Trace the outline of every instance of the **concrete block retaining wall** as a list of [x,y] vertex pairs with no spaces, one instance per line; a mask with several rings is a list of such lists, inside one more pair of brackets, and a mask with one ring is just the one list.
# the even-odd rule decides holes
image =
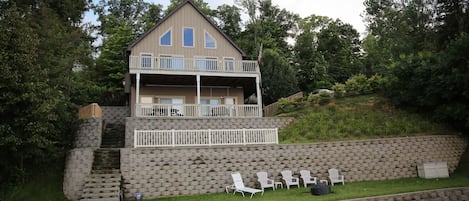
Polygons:
[[300,169],[308,169],[321,179],[325,179],[327,175],[327,169],[334,167],[340,169],[341,173],[345,175],[346,182],[369,180],[379,180],[412,177],[417,177],[417,164],[425,162],[446,161],[450,172],[454,171],[467,144],[467,140],[459,136],[442,135],[438,136],[411,137],[324,143],[281,145],[207,147],[179,148],[143,148],[135,149],[131,148],[121,149],[121,168],[124,184],[124,192],[127,196],[131,196],[140,191],[146,198],[166,196],[185,195],[223,192],[225,186],[232,183],[230,173],[234,171],[240,171],[246,185],[254,187],[258,186],[255,174],[258,171],[267,171],[276,181],[281,181],[280,171],[287,169],[293,170],[297,175]]
[[101,106],[101,107],[103,114],[103,119],[105,122],[106,123],[121,124],[125,124],[126,118],[130,116],[130,110],[129,106]]
[[125,147],[128,148],[133,147],[134,133],[134,129],[149,130],[168,130],[175,129],[179,130],[194,129],[220,129],[265,128],[283,128],[294,119],[292,118],[281,118],[277,117],[261,118],[239,118],[199,119],[185,119],[167,118],[163,119],[155,118],[143,118],[127,117],[126,126]]
[[74,143],[75,143],[75,148],[99,148],[101,144],[102,134],[102,119],[100,118],[90,118],[88,119],[83,119],[81,123],[78,131],[77,131]]
[[69,152],[67,158],[64,173],[63,190],[66,197],[71,200],[77,200],[80,198],[83,187],[85,180],[91,172],[93,160],[93,154],[94,148],[77,148],[79,149],[74,149]]
[[398,194],[397,195],[381,196],[367,198],[347,200],[348,201],[384,201],[382,200],[389,201],[446,201],[465,201],[469,200],[469,187],[463,188],[455,188],[445,189],[431,190],[418,192]]

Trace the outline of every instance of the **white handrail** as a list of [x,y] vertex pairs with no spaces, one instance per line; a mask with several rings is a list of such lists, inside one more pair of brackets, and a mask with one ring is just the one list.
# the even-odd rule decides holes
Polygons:
[[162,147],[197,146],[229,145],[238,145],[261,144],[278,144],[278,128],[270,128],[268,129],[222,129],[190,130],[134,130],[134,148],[143,147]]
[[211,72],[241,73],[260,73],[256,60],[225,60],[202,58],[167,57],[139,56],[129,56],[129,70],[159,71],[175,71],[198,72],[202,71]]
[[137,104],[137,111],[136,116],[141,117],[260,117],[261,113],[260,114],[261,109],[258,105],[254,104],[246,105],[221,105],[199,104]]

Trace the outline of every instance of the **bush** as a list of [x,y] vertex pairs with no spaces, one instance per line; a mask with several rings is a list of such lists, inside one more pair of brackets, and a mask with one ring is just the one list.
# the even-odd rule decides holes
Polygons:
[[359,74],[351,77],[345,82],[345,84],[336,83],[332,88],[336,93],[337,97],[348,96],[359,95],[363,95],[372,93],[377,92],[383,89],[384,84],[385,86],[386,80],[381,76],[376,74],[368,78],[363,74]]
[[331,88],[334,92],[335,97],[344,97],[346,93],[345,86],[345,84],[337,83],[335,83]]
[[307,101],[314,105],[318,104],[321,105],[325,105],[332,101],[332,97],[333,99],[332,94],[325,91],[324,91],[317,94],[310,93],[308,97]]
[[302,98],[298,98],[293,100],[291,100],[284,98],[280,98],[278,101],[278,111],[281,113],[285,113],[293,111],[299,109],[302,105]]

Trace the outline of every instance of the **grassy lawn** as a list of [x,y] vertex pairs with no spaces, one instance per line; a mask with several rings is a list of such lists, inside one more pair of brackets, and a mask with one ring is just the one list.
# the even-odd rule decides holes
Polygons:
[[425,135],[451,132],[451,130],[443,125],[433,122],[420,114],[416,114],[395,108],[387,99],[377,95],[366,95],[360,96],[341,98],[336,99],[332,102],[326,105],[312,105],[306,101],[299,101],[291,105],[286,113],[277,116],[291,116],[297,119],[279,133],[279,141],[284,144],[293,143],[302,143],[345,140],[370,139],[391,137]]
[[[333,193],[327,195],[317,196],[313,197],[310,193],[309,188],[300,187],[300,188],[293,187],[289,190],[281,189],[274,191],[267,189],[263,196],[256,194],[252,200],[277,201],[291,200],[300,201],[309,201],[313,199],[316,201],[330,201],[384,195],[418,191],[436,189],[455,187],[469,187],[469,154],[467,151],[463,156],[458,168],[451,176],[450,178],[436,179],[407,178],[401,179],[378,181],[370,181],[347,183],[344,185],[337,185],[332,188]],[[212,194],[192,196],[185,196],[151,199],[150,201],[217,201],[223,200],[228,201],[249,200],[249,198],[244,198],[238,193],[234,195],[223,193],[215,193],[217,194]]]

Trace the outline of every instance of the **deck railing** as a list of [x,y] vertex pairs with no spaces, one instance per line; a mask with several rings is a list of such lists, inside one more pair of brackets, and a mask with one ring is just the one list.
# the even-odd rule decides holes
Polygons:
[[213,130],[209,129],[205,130],[134,130],[134,148],[143,147],[166,147],[189,146],[201,146],[224,145],[239,145],[262,144],[278,144],[278,128],[274,128],[270,129],[225,129]]
[[137,104],[137,110],[136,116],[141,117],[260,117],[261,113],[260,107],[257,105],[228,105],[190,104]]
[[257,61],[249,60],[224,60],[201,58],[168,57],[139,56],[129,56],[129,69],[131,73],[135,70],[140,71],[145,71],[150,72],[155,71],[175,71],[198,72],[202,71],[207,72],[242,73],[260,73],[259,69],[257,65]]

